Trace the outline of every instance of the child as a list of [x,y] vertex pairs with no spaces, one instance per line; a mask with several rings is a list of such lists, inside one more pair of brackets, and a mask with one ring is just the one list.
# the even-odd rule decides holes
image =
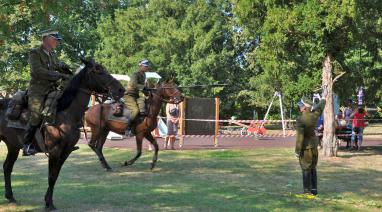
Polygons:
[[358,142],[358,150],[362,149],[361,148],[362,143],[363,139],[363,131],[366,126],[365,121],[364,119],[367,114],[365,110],[361,107],[358,108],[358,109],[354,111],[351,115],[351,118],[353,118],[352,125],[352,136],[351,140],[352,142],[352,146],[355,147],[355,136],[357,136]]

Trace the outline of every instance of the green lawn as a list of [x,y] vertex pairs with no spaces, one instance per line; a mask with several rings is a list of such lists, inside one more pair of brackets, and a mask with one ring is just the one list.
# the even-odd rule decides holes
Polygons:
[[[142,157],[134,166],[127,168],[121,166],[121,162],[133,156],[133,151],[122,149],[105,149],[105,154],[115,171],[106,173],[99,165],[94,154],[85,146],[81,146],[80,150],[73,153],[65,163],[57,184],[54,197],[56,207],[64,211],[299,211],[303,210],[312,211],[382,211],[382,148],[369,149],[359,153],[340,153],[340,157],[329,159],[320,158],[318,171],[319,177],[319,197],[313,200],[300,199],[292,195],[301,191],[301,173],[292,149],[219,150],[187,151],[166,151],[160,152],[158,165],[154,172],[149,171],[149,164],[152,154],[146,151]],[[47,186],[47,160],[44,154],[30,158],[21,157],[14,168],[13,181],[15,198],[19,201],[17,205],[9,205],[4,198],[0,198],[0,211],[21,211],[30,210],[42,211],[44,204],[43,199]],[[2,162],[5,157],[5,145],[0,143],[0,158]],[[2,185],[0,191],[1,197],[5,193]]]

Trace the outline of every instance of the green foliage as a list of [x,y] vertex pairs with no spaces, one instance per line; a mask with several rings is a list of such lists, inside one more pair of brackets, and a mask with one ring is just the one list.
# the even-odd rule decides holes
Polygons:
[[86,55],[91,56],[96,48],[98,37],[95,29],[102,14],[110,14],[114,12],[114,8],[123,7],[122,1],[85,1],[79,0],[57,1],[33,0],[35,1],[10,1],[0,0],[0,53],[0,77],[8,80],[1,82],[1,88],[12,92],[20,87],[24,88],[27,87],[28,77],[20,81],[18,77],[13,77],[9,78],[6,76],[17,76],[29,69],[27,62],[28,56],[30,49],[38,46],[41,40],[40,31],[47,29],[56,29],[63,35],[63,43],[59,46],[58,51],[62,58],[74,67],[76,67],[75,63],[79,63],[79,57]]
[[[360,86],[366,86],[368,95],[366,98],[369,102],[380,101],[381,77],[375,73],[381,70],[381,40],[379,36],[381,29],[381,15],[382,11],[381,4],[377,1],[358,1],[354,0],[338,1],[264,1],[240,0],[234,1],[236,14],[240,19],[242,28],[251,34],[247,35],[249,42],[253,44],[253,50],[248,55],[250,67],[259,73],[250,79],[250,89],[241,92],[248,97],[250,104],[264,107],[276,90],[283,92],[285,103],[294,102],[302,96],[311,94],[316,89],[320,87],[321,82],[322,62],[325,55],[332,54],[334,61],[334,74],[346,71],[345,75],[334,88],[346,101],[347,97],[354,97],[356,89]],[[360,58],[357,52],[363,52]],[[372,45],[366,44],[372,41]]]
[[291,0],[135,0],[88,1],[80,0],[57,1],[35,0],[0,0],[0,89],[12,92],[20,87],[25,88],[29,79],[27,59],[29,50],[40,44],[40,30],[48,28],[57,29],[62,33],[64,40],[58,51],[61,58],[76,68],[79,62],[79,57],[94,56],[113,73],[129,74],[135,70],[140,59],[147,58],[153,62],[155,71],[159,72],[164,78],[174,78],[180,85],[226,83],[230,86],[217,88],[182,90],[187,96],[209,97],[218,96],[222,99],[222,119],[235,114],[241,118],[250,118],[255,108],[260,114],[264,113],[275,91],[281,91],[286,108],[293,108],[293,104],[302,96],[311,95],[321,84],[322,61],[325,55],[331,54],[333,58],[334,73],[347,72],[335,85],[335,92],[338,93],[342,102],[350,97],[356,99],[356,89],[360,86],[366,87],[366,102],[371,105],[379,105],[382,101],[382,76],[380,72],[382,68],[382,5],[379,0],[303,1]]
[[123,74],[130,74],[137,69],[137,62],[143,58],[148,58],[154,65],[153,69],[166,78],[174,78],[182,85],[205,84],[213,84],[221,82],[229,83],[230,87],[222,88],[183,90],[185,94],[193,96],[206,97],[221,96],[224,111],[228,110],[233,111],[231,104],[238,107],[236,94],[243,88],[243,83],[247,82],[246,71],[241,68],[237,59],[242,50],[235,45],[236,32],[232,30],[234,26],[231,4],[226,0],[206,1],[202,0],[194,1],[151,0],[143,6],[139,5],[132,6],[115,12],[114,17],[110,16],[104,17],[99,25],[98,30],[102,41],[96,53],[97,59],[113,72]]

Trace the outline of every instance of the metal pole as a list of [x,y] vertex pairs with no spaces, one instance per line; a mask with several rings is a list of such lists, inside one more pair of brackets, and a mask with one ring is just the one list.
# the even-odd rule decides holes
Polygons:
[[264,124],[270,111],[270,109],[272,105],[276,95],[276,91],[269,106],[263,120],[262,124],[261,124],[260,128],[263,127]]
[[281,93],[278,93],[280,105],[280,110],[282,122],[283,134],[284,138],[286,135],[285,128],[284,113],[283,109],[282,98]]
[[219,104],[220,102],[218,97],[216,97],[215,100],[215,125],[214,142],[214,146],[217,147],[218,147],[218,138],[217,138],[219,131]]

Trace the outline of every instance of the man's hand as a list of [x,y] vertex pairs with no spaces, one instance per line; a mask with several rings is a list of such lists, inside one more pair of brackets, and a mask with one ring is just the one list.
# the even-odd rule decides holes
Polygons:
[[69,74],[71,75],[73,74],[70,69],[70,66],[66,64],[63,62],[59,62],[58,64],[58,68],[65,72],[65,74]]
[[295,154],[296,158],[300,158],[300,154],[296,153]]

